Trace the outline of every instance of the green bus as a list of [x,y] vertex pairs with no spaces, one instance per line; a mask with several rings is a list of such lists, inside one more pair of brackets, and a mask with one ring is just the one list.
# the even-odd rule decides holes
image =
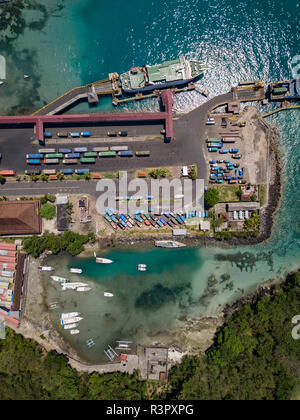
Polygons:
[[98,153],[96,151],[94,152],[85,152],[83,156],[86,158],[96,158],[98,157]]
[[102,152],[99,152],[99,156],[102,157],[116,157],[116,151],[106,151]]
[[80,163],[89,163],[93,164],[92,163],[94,164],[96,161],[96,159],[94,158],[88,158],[84,157],[80,159]]
[[61,159],[63,158],[63,154],[61,153],[49,153],[51,154],[46,154],[45,157],[47,159]]
[[137,151],[136,154],[136,156],[150,156],[150,151]]

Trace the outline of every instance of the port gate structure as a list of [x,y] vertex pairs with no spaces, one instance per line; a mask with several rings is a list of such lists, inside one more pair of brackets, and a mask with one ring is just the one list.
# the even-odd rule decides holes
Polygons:
[[163,122],[165,127],[165,137],[167,141],[171,141],[174,135],[173,130],[172,108],[173,104],[173,95],[171,90],[166,90],[161,94],[162,104],[165,110],[162,112],[154,112],[110,113],[77,114],[55,115],[40,115],[18,116],[0,116],[0,125],[16,126],[33,125],[35,128],[36,139],[41,142],[45,142],[44,135],[44,125],[46,124],[95,123],[110,123],[114,122],[118,123],[132,121],[130,122],[152,121]]

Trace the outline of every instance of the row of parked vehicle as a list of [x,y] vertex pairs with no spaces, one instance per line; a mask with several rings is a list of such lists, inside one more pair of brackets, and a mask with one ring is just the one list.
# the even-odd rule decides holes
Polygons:
[[136,226],[140,228],[144,226],[156,228],[161,228],[167,226],[174,228],[175,227],[186,223],[186,219],[191,217],[195,217],[196,215],[204,217],[208,217],[208,213],[204,212],[201,214],[198,212],[176,213],[172,212],[165,212],[157,214],[152,212],[146,213],[142,213],[141,211],[137,211],[134,215],[130,214],[119,214],[113,209],[106,209],[106,215],[104,216],[105,220],[109,223],[112,228],[116,230],[119,228],[123,230],[127,228],[132,228]]
[[[91,135],[93,134],[89,131],[77,132],[73,132],[61,131],[56,133],[57,137],[62,138],[78,138],[82,137],[84,138],[93,136]],[[107,134],[108,137],[115,137],[119,136],[121,137],[125,137],[128,135],[127,131],[121,131],[113,132],[109,131]],[[44,132],[44,138],[51,138],[53,137],[51,132]]]

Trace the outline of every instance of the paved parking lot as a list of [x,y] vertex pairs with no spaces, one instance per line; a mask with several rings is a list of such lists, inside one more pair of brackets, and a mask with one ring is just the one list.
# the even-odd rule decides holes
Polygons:
[[[101,125],[85,126],[81,125],[71,126],[52,126],[45,127],[45,131],[50,131],[55,137],[45,144],[47,148],[68,148],[86,146],[90,152],[93,147],[102,146],[127,145],[129,150],[137,151],[150,150],[150,157],[138,157],[134,156],[130,158],[121,157],[111,158],[98,158],[95,164],[85,165],[63,165],[61,160],[60,165],[41,165],[40,169],[47,168],[60,169],[64,167],[78,168],[87,167],[94,171],[99,172],[140,169],[154,167],[176,166],[192,164],[199,164],[202,158],[202,152],[199,148],[200,143],[196,136],[190,137],[184,133],[184,123],[178,126],[178,134],[171,143],[165,143],[160,132],[163,126],[158,124],[129,124],[125,125],[113,125],[105,126]],[[0,164],[0,169],[14,169],[18,174],[23,174],[25,170],[31,168],[26,162],[26,153],[37,153],[42,147],[37,142],[32,128],[0,128],[0,152],[4,156]],[[70,139],[58,139],[56,133],[60,131],[73,132],[91,131],[92,138],[74,140]],[[128,132],[128,137],[107,137],[107,131],[124,131]],[[203,165],[199,165],[200,171],[203,176]]]

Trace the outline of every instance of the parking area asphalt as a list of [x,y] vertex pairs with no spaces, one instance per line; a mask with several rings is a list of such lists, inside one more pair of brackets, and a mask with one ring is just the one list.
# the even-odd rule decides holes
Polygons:
[[[165,143],[163,137],[160,132],[164,126],[158,124],[128,125],[92,126],[76,125],[65,127],[58,126],[44,127],[53,134],[53,138],[47,142],[45,148],[55,148],[58,152],[58,148],[70,148],[86,146],[90,152],[94,147],[101,146],[106,147],[124,145],[134,152],[145,150],[150,150],[150,157],[131,157],[97,158],[96,164],[79,164],[70,166],[64,165],[61,160],[59,165],[40,165],[38,169],[60,169],[64,167],[77,168],[88,168],[97,172],[140,169],[146,168],[198,164],[201,160],[202,153],[199,149],[199,142],[195,135],[189,136],[185,124],[178,125],[175,137],[170,143]],[[36,169],[26,163],[26,154],[37,152],[44,147],[39,145],[35,139],[33,128],[13,128],[0,128],[0,151],[2,158],[0,165],[0,169],[13,169],[19,174],[24,174],[25,169]],[[70,139],[57,138],[58,131],[71,132],[91,131],[92,137],[87,139],[83,138],[74,140]],[[107,132],[127,131],[129,137],[108,137]]]

